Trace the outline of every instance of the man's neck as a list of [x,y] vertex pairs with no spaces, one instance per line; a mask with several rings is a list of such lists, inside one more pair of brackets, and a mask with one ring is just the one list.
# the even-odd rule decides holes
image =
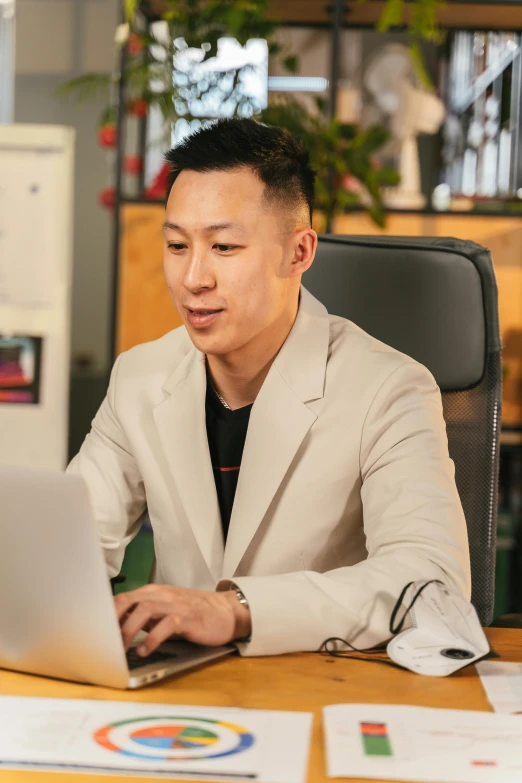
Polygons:
[[259,340],[245,346],[239,351],[233,354],[219,355],[207,355],[207,366],[210,372],[212,381],[217,391],[224,399],[229,407],[233,410],[246,406],[254,402],[276,357],[292,328],[297,314],[297,307],[295,312],[267,339],[267,335],[259,335],[263,340]]
[[208,361],[217,357],[206,357],[213,383],[217,391],[223,398],[232,410],[241,408],[254,402],[268,373],[273,360],[268,364],[253,373],[243,371],[239,368],[216,366],[216,362]]

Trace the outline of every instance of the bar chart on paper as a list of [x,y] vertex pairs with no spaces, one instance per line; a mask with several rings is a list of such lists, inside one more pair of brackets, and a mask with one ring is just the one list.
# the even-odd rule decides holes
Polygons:
[[365,754],[369,756],[393,756],[387,725],[386,723],[368,722],[360,722],[360,726],[362,742]]
[[332,777],[346,777],[400,780],[433,783],[520,783],[522,779],[522,723],[519,716],[460,710],[450,710],[398,705],[358,704],[336,704],[323,709],[324,718],[328,775]]

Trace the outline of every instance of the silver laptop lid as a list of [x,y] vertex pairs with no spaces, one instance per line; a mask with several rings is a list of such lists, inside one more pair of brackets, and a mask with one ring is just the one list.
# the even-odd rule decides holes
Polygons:
[[129,675],[109,581],[99,542],[87,489],[81,478],[58,473],[21,468],[0,467],[0,667],[113,687],[126,688]]

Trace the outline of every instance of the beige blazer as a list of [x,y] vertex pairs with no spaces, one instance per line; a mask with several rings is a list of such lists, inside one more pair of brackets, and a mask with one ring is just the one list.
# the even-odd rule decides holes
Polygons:
[[426,368],[378,341],[347,320],[329,314],[323,305],[302,287],[299,311],[294,326],[273,364],[252,408],[227,542],[225,547],[205,425],[205,356],[194,347],[184,326],[119,356],[113,368],[108,393],[93,422],[92,429],[67,471],[82,475],[88,485],[110,575],[118,574],[126,546],[138,531],[146,507],[154,530],[157,582],[210,590],[227,588],[232,577],[250,601],[253,630],[251,641],[240,649],[246,656],[317,650],[327,637],[340,636],[359,646],[369,646],[389,638],[389,614],[404,585],[411,580],[438,578],[470,598],[470,573],[466,525],[454,481],[454,464],[449,458],[439,388]]

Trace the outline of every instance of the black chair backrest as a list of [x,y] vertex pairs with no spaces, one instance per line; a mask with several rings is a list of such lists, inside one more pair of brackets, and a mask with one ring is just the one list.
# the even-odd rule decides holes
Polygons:
[[450,453],[455,465],[457,486],[463,506],[468,529],[472,577],[472,601],[483,624],[488,625],[493,617],[496,545],[497,496],[502,387],[501,354],[496,281],[489,251],[473,242],[447,238],[379,237],[320,235],[316,258],[311,268],[303,277],[303,285],[326,306],[329,312],[349,319],[378,339],[417,360],[431,371],[441,389]]

